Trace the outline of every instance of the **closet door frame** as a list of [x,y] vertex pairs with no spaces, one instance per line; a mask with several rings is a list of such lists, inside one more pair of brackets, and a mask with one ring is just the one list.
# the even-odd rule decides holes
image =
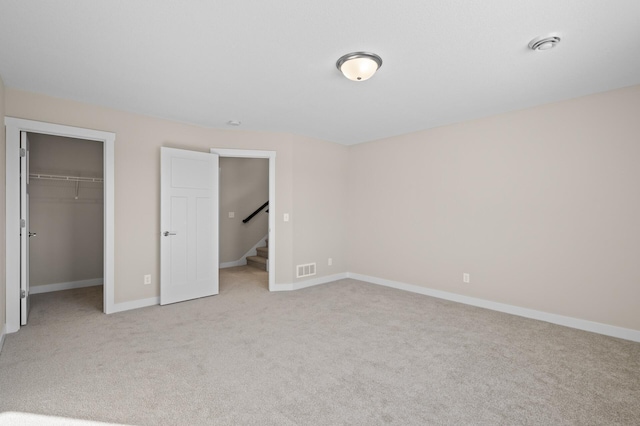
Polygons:
[[104,202],[104,263],[103,304],[105,313],[114,313],[114,277],[115,273],[114,254],[114,157],[115,133],[9,117],[5,117],[6,137],[6,331],[10,333],[18,331],[20,327],[20,268],[21,264],[20,253],[20,170],[19,166],[20,150],[20,133],[25,132],[45,134],[103,142]]

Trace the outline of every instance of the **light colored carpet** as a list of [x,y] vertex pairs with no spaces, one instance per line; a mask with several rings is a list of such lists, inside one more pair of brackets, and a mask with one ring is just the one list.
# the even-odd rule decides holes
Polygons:
[[101,288],[89,288],[34,296],[30,325],[7,337],[0,359],[0,411],[18,411],[138,425],[207,425],[218,424],[277,425],[370,425],[381,424],[414,425],[638,425],[640,420],[640,344],[350,280],[346,280],[292,292],[268,293],[266,273],[241,266],[221,271],[221,295],[162,307],[151,307],[107,316],[100,312]]

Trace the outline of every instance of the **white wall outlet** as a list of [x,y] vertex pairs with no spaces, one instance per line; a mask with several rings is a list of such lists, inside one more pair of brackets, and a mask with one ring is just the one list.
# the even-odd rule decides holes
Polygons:
[[328,266],[332,266],[332,258],[328,258]]
[[289,220],[289,215],[288,213],[284,213],[283,218],[284,222],[288,222]]
[[466,283],[470,283],[470,274],[468,273],[463,273],[463,282]]
[[151,284],[151,276],[150,274],[148,275],[144,275],[144,284],[147,285]]
[[228,215],[229,218],[234,218],[235,216],[235,212],[229,212]]

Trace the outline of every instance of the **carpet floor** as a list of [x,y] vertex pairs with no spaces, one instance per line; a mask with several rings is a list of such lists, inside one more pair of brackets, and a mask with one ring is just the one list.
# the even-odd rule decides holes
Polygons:
[[135,425],[419,425],[640,425],[640,344],[346,279],[293,292],[268,293],[266,273],[245,267],[221,270],[220,295],[161,307],[157,306],[109,315],[101,314],[101,287],[34,295],[29,325],[7,337],[0,358],[0,411],[15,411]]

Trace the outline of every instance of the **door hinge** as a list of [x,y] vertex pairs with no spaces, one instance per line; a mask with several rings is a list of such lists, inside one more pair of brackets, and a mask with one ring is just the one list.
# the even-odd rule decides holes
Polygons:
[[25,298],[26,296],[26,292],[25,290],[21,290],[21,299]]
[[26,226],[26,221],[25,219],[21,219],[20,222],[20,226],[21,228],[25,228]]
[[24,148],[20,148],[20,157],[26,157],[26,149]]

